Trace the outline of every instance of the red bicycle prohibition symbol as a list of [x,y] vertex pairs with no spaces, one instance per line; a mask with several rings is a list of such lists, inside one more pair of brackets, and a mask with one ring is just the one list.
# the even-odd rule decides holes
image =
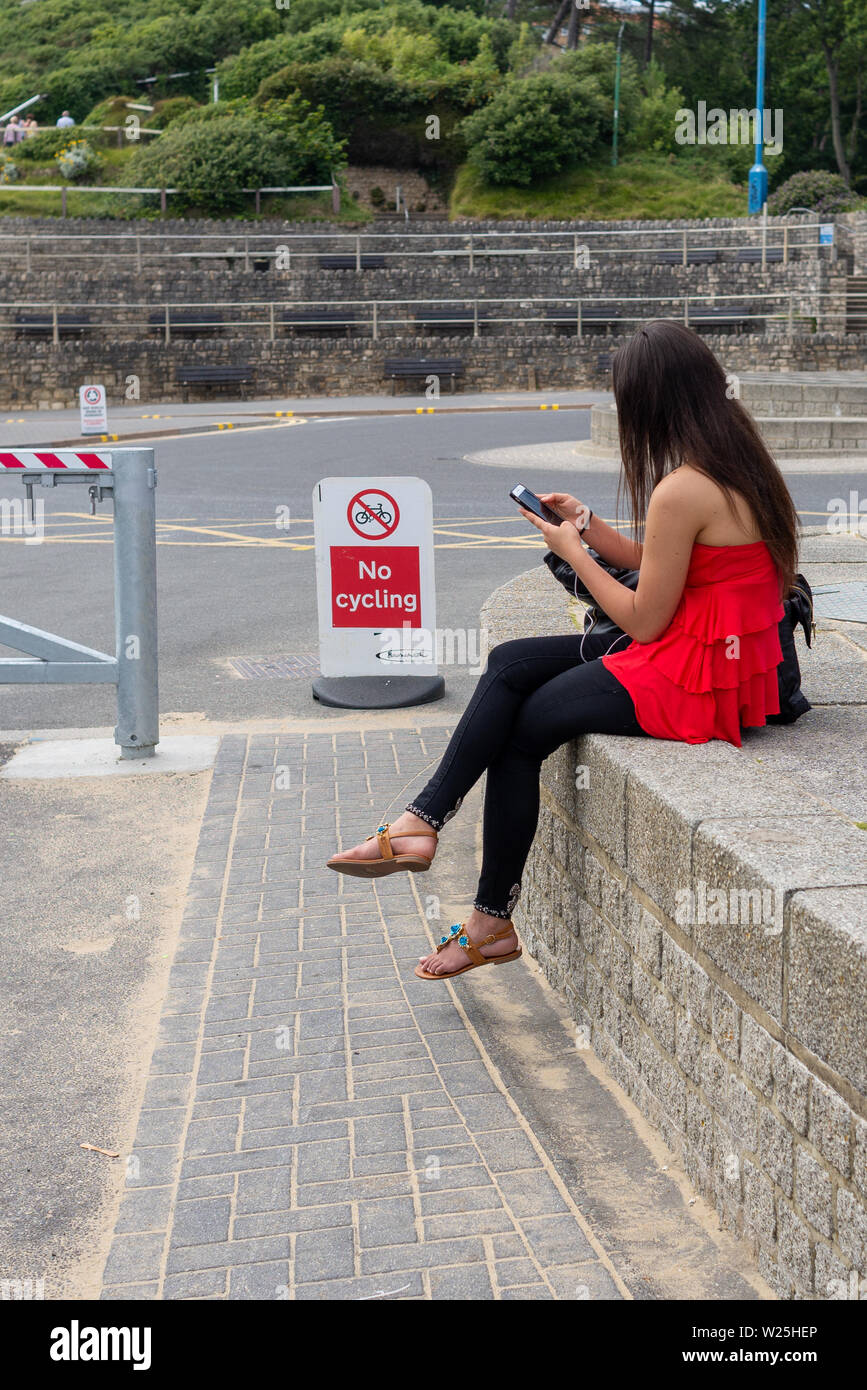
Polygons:
[[347,509],[347,520],[352,530],[363,539],[378,541],[392,534],[396,529],[400,519],[399,507],[395,499],[388,493],[375,489],[361,489],[351,500]]

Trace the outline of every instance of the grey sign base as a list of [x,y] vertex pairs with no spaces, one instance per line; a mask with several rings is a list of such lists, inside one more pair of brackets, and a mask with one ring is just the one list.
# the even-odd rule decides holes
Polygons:
[[350,709],[377,709],[400,708],[432,702],[444,697],[445,687],[443,676],[399,676],[390,678],[371,676],[341,677],[317,677],[313,682],[312,689],[314,698],[324,705]]

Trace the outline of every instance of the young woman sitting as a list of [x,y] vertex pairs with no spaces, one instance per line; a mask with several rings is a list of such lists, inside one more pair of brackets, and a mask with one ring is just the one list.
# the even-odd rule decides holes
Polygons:
[[[538,636],[506,642],[492,649],[487,666],[432,778],[396,822],[378,828],[375,836],[327,861],[334,871],[366,877],[429,869],[441,828],[456,814],[472,785],[486,772],[482,868],[473,910],[467,921],[450,929],[414,972],[424,980],[443,980],[485,964],[506,963],[522,954],[510,916],[520,895],[521,874],[538,824],[540,764],[561,744],[585,732],[653,737],[692,743],[718,739],[740,746],[742,728],[760,726],[779,711],[777,668],[782,657],[777,628],[796,569],[798,517],[784,481],[747,411],[730,395],[723,368],[697,334],[680,325],[659,320],[641,328],[613,359],[613,379],[625,486],[637,541],[609,526],[568,493],[544,493],[542,500],[565,520],[557,526],[523,513],[542,534],[549,549],[568,562],[604,611],[633,639],[623,650],[582,661],[580,636]],[[587,551],[588,544],[612,567],[641,569],[636,590],[627,588],[601,568]]]

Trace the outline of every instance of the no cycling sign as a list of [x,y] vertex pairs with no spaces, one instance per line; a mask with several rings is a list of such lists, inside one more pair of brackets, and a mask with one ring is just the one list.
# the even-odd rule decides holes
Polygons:
[[440,697],[444,688],[436,666],[434,633],[436,629],[431,489],[424,480],[410,477],[326,478],[316,485],[313,495],[321,680],[314,683],[314,694],[324,702],[354,707],[400,706]]

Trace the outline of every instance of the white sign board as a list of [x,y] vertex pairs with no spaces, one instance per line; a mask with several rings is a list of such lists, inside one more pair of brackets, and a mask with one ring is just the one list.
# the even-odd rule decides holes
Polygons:
[[80,429],[82,435],[107,432],[107,407],[105,387],[101,385],[91,384],[81,386],[79,390],[80,414]]
[[834,241],[834,223],[829,224],[820,224],[819,231],[819,241],[820,245],[833,245]]
[[437,674],[435,647],[436,622],[431,490],[424,480],[412,477],[326,478],[315,486],[313,496],[321,675],[326,676],[428,676]]

